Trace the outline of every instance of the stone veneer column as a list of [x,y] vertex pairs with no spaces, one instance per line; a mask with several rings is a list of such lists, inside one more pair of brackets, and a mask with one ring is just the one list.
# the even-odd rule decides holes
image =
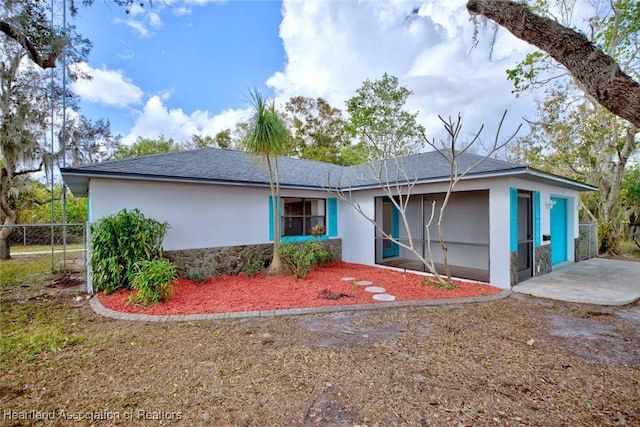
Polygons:
[[551,261],[551,245],[542,245],[534,248],[535,266],[534,276],[538,276],[546,274],[552,272]]
[[518,284],[518,253],[517,251],[515,252],[511,252],[510,261],[510,279],[511,285],[512,287]]

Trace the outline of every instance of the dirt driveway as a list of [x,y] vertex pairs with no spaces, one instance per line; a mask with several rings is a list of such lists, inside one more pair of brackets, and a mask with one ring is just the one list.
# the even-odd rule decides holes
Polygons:
[[[68,425],[71,415],[80,418],[78,425],[125,425],[244,426],[282,426],[416,425],[420,426],[593,425],[640,425],[640,303],[622,307],[606,307],[560,302],[519,295],[489,303],[239,320],[169,323],[127,322],[96,316],[86,300],[74,301],[72,290],[30,288],[1,290],[3,345],[0,394],[1,425]],[[33,418],[50,414],[53,419],[44,421]]]

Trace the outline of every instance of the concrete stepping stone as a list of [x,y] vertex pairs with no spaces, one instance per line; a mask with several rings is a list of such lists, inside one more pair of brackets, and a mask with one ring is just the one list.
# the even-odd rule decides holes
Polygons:
[[389,301],[393,301],[397,298],[395,296],[388,294],[382,293],[378,293],[380,294],[376,294],[372,297],[374,300],[387,302]]
[[359,286],[368,286],[373,285],[373,282],[371,281],[365,280],[361,280],[354,283]]
[[376,294],[381,294],[385,292],[386,291],[384,288],[376,286],[370,286],[363,289],[367,292],[373,293]]
[[355,277],[345,277],[341,278],[341,281],[349,282],[353,282],[357,280],[356,279]]

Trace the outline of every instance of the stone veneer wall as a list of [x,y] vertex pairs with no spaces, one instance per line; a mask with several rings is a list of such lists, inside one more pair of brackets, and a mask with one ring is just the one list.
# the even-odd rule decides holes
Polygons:
[[517,285],[518,283],[518,253],[517,251],[515,252],[511,252],[510,261],[510,279],[511,285],[512,287]]
[[552,272],[551,261],[551,245],[542,245],[534,248],[535,265],[534,272],[534,276],[538,276],[546,274]]
[[[164,251],[164,257],[169,259],[175,265],[178,277],[199,278],[213,277],[226,274],[238,274],[242,272],[247,264],[258,261],[266,267],[272,259],[273,244],[259,244],[255,245],[232,246],[168,251]],[[340,238],[321,241],[332,255],[333,260],[342,260],[342,243]]]

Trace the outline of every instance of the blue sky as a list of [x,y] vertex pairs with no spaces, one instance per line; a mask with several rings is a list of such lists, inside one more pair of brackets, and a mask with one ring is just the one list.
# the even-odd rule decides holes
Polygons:
[[168,0],[143,7],[136,7],[129,13],[106,2],[97,2],[89,8],[81,8],[75,23],[79,31],[94,43],[87,65],[81,65],[94,79],[73,85],[82,100],[82,113],[92,118],[110,118],[113,132],[123,134],[125,142],[131,143],[139,136],[154,138],[161,134],[182,142],[195,133],[212,135],[247,117],[244,93],[253,86],[276,98],[280,105],[293,96],[323,97],[336,107],[344,109],[344,103],[366,79],[378,79],[385,72],[397,76],[413,93],[407,108],[419,112],[419,119],[435,138],[443,133],[436,115],[463,115],[463,129],[470,133],[486,123],[488,140],[503,111],[509,109],[509,125],[513,128],[533,112],[533,98],[514,98],[504,70],[515,65],[532,48],[503,31],[499,32],[493,56],[489,59],[489,35],[483,36],[476,50],[471,50],[473,29],[462,0],[441,1],[381,0],[317,0],[243,1]]
[[[94,68],[118,72],[122,78],[144,91],[141,102],[155,94],[164,97],[163,105],[170,109],[182,109],[189,112],[199,110],[216,112],[244,107],[244,95],[249,87],[256,87],[268,93],[274,92],[265,86],[266,79],[284,65],[285,55],[278,33],[278,27],[282,18],[280,2],[271,1],[240,2],[236,1],[197,6],[188,13],[184,10],[178,12],[175,8],[159,6],[136,8],[128,17],[124,10],[107,3],[97,2],[91,7],[82,9],[75,21],[78,31],[94,43],[88,62]],[[126,107],[107,102],[86,101],[82,103],[82,112],[92,117],[105,116],[111,119],[114,132],[126,133],[132,125],[139,107],[135,102],[128,102]],[[151,21],[147,16],[156,13],[160,21]],[[103,89],[117,91],[117,87]]]

